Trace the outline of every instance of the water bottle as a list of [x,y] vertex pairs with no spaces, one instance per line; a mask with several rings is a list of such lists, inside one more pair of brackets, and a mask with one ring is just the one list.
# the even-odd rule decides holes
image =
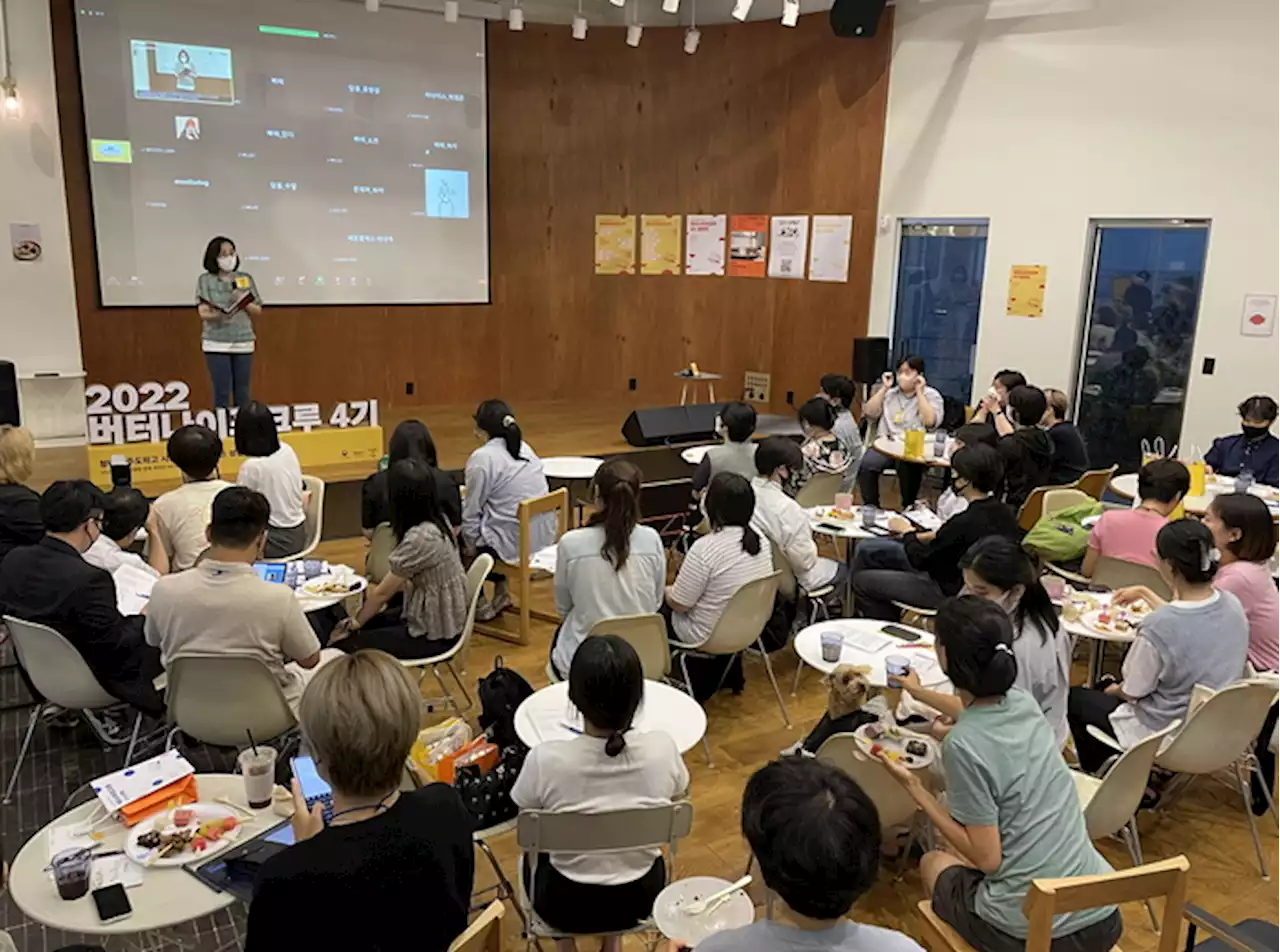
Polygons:
[[1242,468],[1237,476],[1235,480],[1234,491],[1237,493],[1247,493],[1255,482],[1255,477],[1251,470]]
[[934,454],[935,458],[940,458],[944,456],[947,438],[945,431],[939,430],[935,433],[934,444]]

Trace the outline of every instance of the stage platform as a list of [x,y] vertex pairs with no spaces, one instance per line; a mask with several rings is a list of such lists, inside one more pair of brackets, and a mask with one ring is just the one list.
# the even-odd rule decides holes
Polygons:
[[[514,409],[525,439],[541,457],[568,456],[627,457],[643,470],[646,486],[655,490],[671,488],[689,479],[693,469],[679,457],[679,450],[692,443],[640,448],[630,446],[621,436],[621,426],[636,404],[616,401],[544,401],[524,403]],[[467,458],[479,443],[472,418],[475,405],[439,405],[431,406],[382,408],[380,423],[388,439],[395,426],[405,419],[420,419],[428,426],[436,444],[441,468],[456,472],[459,480]],[[348,538],[360,534],[360,484],[375,468],[365,463],[341,463],[307,470],[326,482],[324,539]],[[37,450],[36,471],[30,485],[39,491],[56,479],[85,478],[89,474],[84,447],[57,447]],[[800,435],[795,418],[762,414],[757,435]],[[165,482],[138,483],[138,488],[151,497],[176,487]],[[668,510],[668,503],[653,499],[657,510]]]

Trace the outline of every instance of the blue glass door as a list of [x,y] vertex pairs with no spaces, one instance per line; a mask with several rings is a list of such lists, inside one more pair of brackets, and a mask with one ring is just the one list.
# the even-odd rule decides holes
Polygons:
[[987,239],[987,220],[955,221],[902,220],[900,228],[900,245],[893,331],[893,355],[895,360],[913,352],[925,357],[927,381],[944,395],[965,404],[970,402]]
[[1121,473],[1135,471],[1141,463],[1141,440],[1163,439],[1167,452],[1175,448],[1181,431],[1203,280],[1209,228],[1208,221],[1170,220],[1165,221],[1093,222],[1091,229],[1091,267],[1077,381],[1076,420],[1088,446],[1093,469],[1119,463]]

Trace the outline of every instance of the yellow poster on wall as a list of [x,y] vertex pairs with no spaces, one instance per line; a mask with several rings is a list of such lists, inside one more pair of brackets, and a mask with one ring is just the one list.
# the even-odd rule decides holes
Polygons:
[[681,249],[682,215],[641,215],[641,233],[640,274],[645,275],[677,275],[681,273]]
[[636,216],[596,215],[595,220],[595,275],[633,274],[635,270],[636,240]]
[[1010,269],[1006,314],[1010,316],[1019,316],[1035,318],[1043,317],[1044,296],[1047,280],[1047,267],[1043,265],[1013,265]]

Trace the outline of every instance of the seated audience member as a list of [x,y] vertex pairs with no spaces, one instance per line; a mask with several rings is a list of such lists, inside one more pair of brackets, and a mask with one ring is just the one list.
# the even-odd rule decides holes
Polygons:
[[[462,633],[469,608],[465,574],[455,538],[436,495],[437,483],[430,465],[420,459],[408,458],[391,465],[386,483],[390,497],[391,528],[397,544],[389,556],[389,573],[369,592],[356,616],[339,624],[329,643],[347,653],[373,647],[405,660],[438,656],[453,646]],[[397,616],[385,618],[378,613],[398,593],[403,593],[403,609]]]
[[[977,541],[960,560],[965,583],[962,592],[990,600],[1007,611],[1012,622],[1014,656],[1017,663],[1015,685],[1033,698],[1050,724],[1057,744],[1061,749],[1068,737],[1067,712],[1072,640],[1060,627],[1057,613],[1039,578],[1032,560],[1014,540],[993,536]],[[919,700],[954,720],[964,707],[956,695],[935,692],[923,687],[913,672],[901,680],[902,687]]]
[[403,421],[397,425],[388,442],[387,468],[367,477],[362,485],[361,502],[361,523],[364,536],[370,539],[378,525],[391,523],[389,494],[387,486],[389,468],[399,461],[412,458],[426,463],[430,468],[436,484],[436,495],[442,512],[455,534],[462,523],[462,506],[461,495],[457,484],[450,475],[439,468],[438,455],[434,441],[426,425],[417,419]]
[[849,466],[843,445],[832,431],[837,419],[835,408],[823,397],[813,397],[801,406],[797,414],[804,441],[801,448],[805,461],[806,472],[810,475],[819,474],[844,474]]
[[236,410],[235,451],[245,457],[238,472],[237,484],[261,493],[267,498],[271,512],[270,522],[264,555],[265,559],[282,559],[301,553],[307,544],[304,505],[304,489],[300,464],[293,447],[279,439],[274,415],[266,404],[255,400]]
[[[940,425],[943,417],[943,401],[940,393],[926,384],[924,358],[918,355],[909,355],[898,364],[896,375],[885,372],[878,388],[862,407],[866,418],[880,420],[877,437],[901,441],[906,431],[913,428],[931,429]],[[903,508],[910,506],[917,497],[926,466],[892,459],[873,448],[868,449],[863,457],[857,480],[864,504],[880,508],[879,477],[884,470],[892,466],[897,471]]]
[[699,646],[708,639],[732,597],[749,582],[773,573],[771,553],[751,524],[756,498],[749,482],[735,473],[724,472],[713,477],[704,499],[710,532],[695,541],[683,561],[674,583],[665,591],[669,635],[673,641],[689,646]]
[[665,550],[657,530],[639,523],[640,470],[632,463],[617,458],[602,464],[591,481],[591,498],[596,509],[585,526],[565,533],[558,542],[555,579],[555,603],[562,620],[553,642],[550,661],[558,677],[566,678],[574,655],[594,624],[604,618],[656,612],[661,606],[666,575]]
[[0,563],[13,548],[37,544],[44,536],[44,527],[39,518],[39,506],[40,496],[24,484],[31,478],[34,466],[35,451],[33,438],[27,428],[0,424]]
[[995,374],[990,388],[979,401],[978,406],[969,422],[987,425],[995,431],[998,436],[1008,435],[1014,432],[1014,427],[1005,414],[1009,393],[1018,386],[1027,386],[1027,380],[1021,372],[1010,369],[1004,369]]
[[231,485],[217,477],[217,467],[223,451],[221,439],[210,428],[191,423],[174,431],[167,444],[167,456],[182,473],[183,485],[160,496],[153,504],[155,535],[148,539],[148,561],[161,574],[184,571],[192,567],[208,545],[207,532],[214,497]]
[[[1277,529],[1265,502],[1250,493],[1233,493],[1215,496],[1202,522],[1212,533],[1215,547],[1220,552],[1220,568],[1214,578],[1215,588],[1234,594],[1244,609],[1249,625],[1248,661],[1256,672],[1275,672],[1280,669],[1280,600],[1268,561],[1276,551]],[[1277,706],[1273,704],[1262,727],[1254,752],[1269,790],[1276,774],[1275,755],[1269,747],[1278,712]],[[1268,805],[1258,774],[1251,776],[1254,815],[1267,813]]]
[[140,491],[131,487],[118,487],[103,498],[104,514],[100,533],[94,543],[83,553],[85,561],[110,573],[123,565],[129,565],[158,577],[159,573],[135,553],[128,551],[135,542],[139,531],[146,525],[154,527],[150,504]]
[[103,504],[101,492],[87,480],[53,482],[40,498],[40,516],[46,535],[35,545],[13,549],[0,566],[0,611],[26,621],[46,625],[63,635],[77,650],[107,693],[153,716],[163,716],[164,704],[151,682],[161,672],[160,655],[143,640],[143,616],[122,616],[118,610],[114,583],[107,572],[84,561],[83,554],[102,533]]
[[902,933],[849,920],[855,902],[874,885],[879,869],[881,833],[877,808],[854,780],[840,770],[819,760],[787,757],[764,766],[749,779],[743,793],[741,829],[753,855],[753,869],[775,900],[772,918],[763,918],[747,926],[715,933],[697,944],[698,952],[779,952],[802,949],[811,952],[921,952],[921,946]]
[[1280,457],[1280,440],[1269,432],[1277,417],[1277,402],[1270,397],[1256,394],[1242,402],[1238,408],[1241,419],[1241,433],[1215,439],[1205,458],[1207,471],[1226,476],[1236,476],[1245,471],[1250,471],[1258,482],[1272,486],[1280,485],[1277,462]]
[[[970,595],[946,601],[937,614],[935,631],[938,659],[964,706],[941,744],[947,802],[945,808],[926,788],[918,773],[884,759],[885,768],[900,782],[954,851],[929,851],[921,860],[921,877],[935,913],[973,947],[988,952],[1022,952],[1029,927],[1022,906],[1032,879],[1104,875],[1113,871],[1088,837],[1075,786],[1050,726],[1032,697],[1016,686],[1017,666],[1009,614],[991,601]],[[1053,949],[1095,952],[1111,949],[1123,931],[1120,913],[1113,905],[1064,915],[1055,919]]]
[[1103,512],[1090,531],[1088,546],[1081,568],[1082,575],[1092,577],[1099,559],[1103,556],[1156,567],[1158,562],[1155,547],[1156,536],[1189,490],[1190,476],[1186,466],[1174,459],[1156,459],[1144,465],[1138,473],[1138,489],[1139,505],[1131,509],[1109,509]]
[[197,567],[157,581],[150,596],[146,616],[146,642],[159,648],[166,668],[177,658],[190,654],[220,654],[261,660],[279,682],[287,702],[296,710],[304,688],[319,664],[340,656],[336,651],[324,652],[290,587],[261,579],[252,564],[261,558],[268,530],[269,506],[264,495],[243,487],[227,487],[214,498],[211,521],[207,529],[208,553]]
[[1039,423],[1045,413],[1046,403],[1044,393],[1038,388],[1030,386],[1014,387],[1009,394],[1005,417],[1013,426],[1013,432],[1000,436],[997,446],[1005,467],[1006,502],[1015,509],[1021,506],[1035,488],[1048,485],[1054,452],[1054,444],[1046,431],[1040,428]]
[[[480,404],[474,417],[477,432],[485,442],[470,455],[465,467],[466,497],[464,502],[461,535],[469,556],[482,552],[492,555],[497,563],[517,564],[520,556],[518,507],[521,502],[547,494],[549,490],[541,461],[523,438],[511,408],[503,401],[490,399]],[[477,620],[490,621],[511,604],[507,580],[503,573],[495,572],[489,576],[495,583],[494,599],[481,603],[477,611]],[[535,552],[554,543],[557,525],[555,513],[548,512],[535,517],[530,528],[530,551]]]
[[699,494],[705,490],[714,476],[721,472],[737,473],[749,481],[756,473],[754,461],[756,445],[751,439],[757,423],[757,412],[750,404],[740,401],[731,401],[722,407],[716,421],[716,430],[723,442],[710,447],[696,468],[692,478],[692,490]]
[[[297,780],[293,782],[295,845],[269,858],[259,873],[248,917],[246,952],[276,952],[281,949],[403,949],[444,952],[467,925],[474,875],[473,821],[453,787],[438,782],[404,793],[399,789],[407,758],[418,732],[421,700],[416,686],[398,662],[382,652],[363,650],[325,666],[309,686],[298,712],[302,735],[319,773],[332,789],[333,815],[326,827],[319,802],[309,810]],[[323,905],[341,898],[342,909]]]
[[855,609],[857,616],[896,621],[900,613],[894,602],[935,609],[945,598],[959,592],[964,584],[959,561],[977,540],[994,535],[1017,539],[1017,520],[1011,508],[992,495],[1001,482],[1003,470],[997,451],[980,444],[957,451],[952,457],[952,488],[969,502],[966,508],[933,532],[912,532],[903,537],[901,548],[875,548],[871,556],[856,561],[852,579]]
[[832,431],[840,442],[848,462],[841,491],[851,491],[855,483],[857,472],[864,454],[864,446],[857,422],[852,413],[851,408],[855,393],[855,385],[849,377],[838,374],[826,374],[821,379],[819,396],[825,398],[836,410],[837,416]]
[[[531,749],[510,795],[522,810],[597,813],[661,806],[685,794],[690,778],[675,742],[665,731],[641,732],[632,729],[633,719],[645,692],[640,659],[630,644],[613,635],[588,637],[573,656],[568,678],[570,703],[582,714],[584,733],[570,740],[545,742]],[[531,880],[527,862],[522,871],[536,914],[555,929],[579,935],[597,935],[631,928],[649,916],[655,899],[666,883],[666,869],[659,849],[593,854],[540,856]],[[622,941],[615,935],[602,940],[603,952],[618,952]],[[569,952],[575,947],[572,940],[558,940],[560,952]]]
[[1190,518],[1166,524],[1157,535],[1158,570],[1173,590],[1174,600],[1166,604],[1142,585],[1117,590],[1112,600],[1120,606],[1140,598],[1158,607],[1144,618],[1135,640],[1124,660],[1121,682],[1071,688],[1067,712],[1081,767],[1090,772],[1097,771],[1115,751],[1088,734],[1089,725],[1100,729],[1128,748],[1176,720],[1185,718],[1195,684],[1217,691],[1243,677],[1250,637],[1247,615],[1235,595],[1215,589],[1213,582],[1219,566],[1210,529]]
[[1067,395],[1061,390],[1049,388],[1044,390],[1047,408],[1041,422],[1053,444],[1053,455],[1049,476],[1049,485],[1068,485],[1076,482],[1089,468],[1089,455],[1084,439],[1074,423],[1068,420],[1069,404]]
[[840,585],[845,575],[845,566],[833,560],[819,557],[808,516],[786,489],[804,469],[804,459],[799,447],[791,440],[784,437],[769,437],[758,444],[755,460],[758,474],[751,485],[756,499],[750,527],[776,546],[780,557],[785,559],[800,585],[808,592],[830,584]]

